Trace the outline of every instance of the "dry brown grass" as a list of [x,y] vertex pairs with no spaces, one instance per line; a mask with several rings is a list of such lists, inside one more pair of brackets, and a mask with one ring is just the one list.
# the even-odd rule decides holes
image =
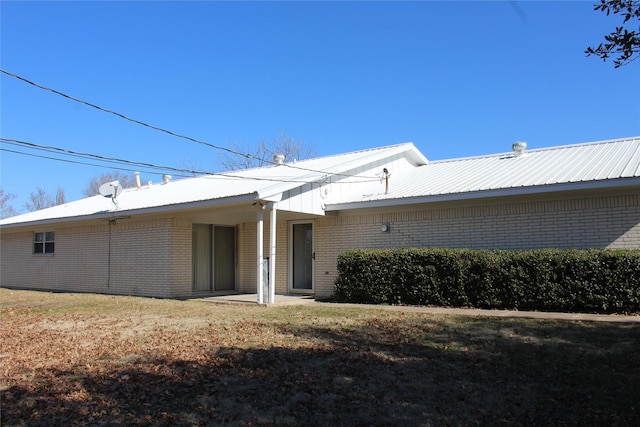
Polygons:
[[323,305],[272,307],[214,305],[197,301],[180,301],[98,295],[56,294],[0,289],[1,325],[0,374],[2,425],[324,425],[639,425],[640,419],[640,325],[425,315]]

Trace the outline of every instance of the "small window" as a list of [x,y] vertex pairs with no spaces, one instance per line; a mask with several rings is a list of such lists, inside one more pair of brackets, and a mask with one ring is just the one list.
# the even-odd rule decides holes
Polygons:
[[34,235],[34,241],[33,254],[53,254],[55,249],[55,232],[35,232]]

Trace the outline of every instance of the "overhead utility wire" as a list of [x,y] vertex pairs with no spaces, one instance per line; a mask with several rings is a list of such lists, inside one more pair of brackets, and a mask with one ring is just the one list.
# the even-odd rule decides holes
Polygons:
[[[139,162],[111,157],[100,156],[100,155],[69,150],[62,148],[36,144],[30,142],[7,138],[0,137],[0,141],[4,143],[36,150],[40,150],[75,157],[88,158],[99,161],[119,164],[123,164],[167,171],[181,172],[190,174],[216,176],[235,179],[248,179],[258,181],[288,182],[301,183],[308,181],[248,176],[239,176],[227,173],[208,172],[177,168],[170,166],[155,165],[150,163]],[[3,151],[7,151],[18,154],[31,155],[27,153],[3,149]],[[55,160],[68,161],[66,160],[52,157],[36,156]]]
[[[208,174],[208,172],[197,171],[153,164],[103,156],[94,154],[74,151],[57,147],[41,145],[25,141],[1,137],[0,140],[4,143],[25,148],[55,153],[73,157],[88,158],[99,161],[104,162],[137,166],[165,171],[185,172],[191,174]],[[20,153],[23,154],[30,155],[27,153]]]
[[[249,159],[255,158],[252,155],[240,152],[224,147],[219,146],[181,134],[131,118],[121,113],[108,109],[99,106],[69,95],[51,88],[36,83],[18,75],[0,68],[0,72],[15,78],[33,86],[53,93],[68,99],[90,107],[116,116],[126,120],[170,135],[176,137],[188,140],[192,142],[207,146],[214,149],[225,151],[232,154],[242,156]],[[365,178],[354,175],[331,172],[311,169],[284,163],[282,165],[290,168],[317,173],[352,178]],[[266,163],[274,165],[281,165],[273,161],[266,159],[261,159]],[[375,181],[379,179],[371,177],[369,181]]]
[[[297,183],[307,183],[307,180],[279,178],[273,178],[249,176],[244,175],[240,176],[229,173],[217,173],[178,168],[154,164],[98,155],[70,150],[57,147],[41,145],[25,141],[0,137],[0,141],[4,143],[25,148],[59,154],[72,157],[86,158],[102,162],[128,165],[151,169],[176,172],[189,175],[182,175],[180,176],[201,175],[212,177],[221,177],[240,180],[244,179],[260,181]],[[30,156],[81,164],[102,167],[106,166],[78,162],[52,157],[36,155],[12,150],[2,149],[3,151]],[[131,169],[122,168],[122,170],[135,171]],[[144,171],[150,173],[159,174],[158,172],[154,172]]]
[[[45,159],[58,161],[75,164],[91,166],[96,167],[104,167],[106,166],[97,164],[66,159],[58,158],[30,153],[21,152],[4,148],[0,148],[0,151],[16,154]],[[138,169],[133,169],[115,166],[110,166],[111,169],[126,171],[132,172],[139,171]],[[158,174],[160,173],[143,170],[143,172],[151,174]],[[185,175],[179,175],[182,176],[187,176]]]
[[[93,160],[101,162],[108,163],[108,165],[104,165],[92,163],[81,162],[55,157],[38,155],[21,151],[2,149],[4,151],[23,155],[86,165],[100,167],[106,167],[123,170],[132,171],[142,171],[152,174],[160,175],[164,172],[171,170],[172,172],[185,173],[189,175],[177,175],[180,176],[187,176],[199,174],[199,172],[186,169],[182,169],[167,167],[115,158],[105,157],[93,154],[76,152],[60,148],[40,145],[18,140],[0,137],[0,142],[7,144],[29,149],[43,151],[67,156]],[[142,168],[136,169],[121,168],[113,166],[118,164],[139,166]],[[147,170],[147,168],[157,170],[153,171]]]

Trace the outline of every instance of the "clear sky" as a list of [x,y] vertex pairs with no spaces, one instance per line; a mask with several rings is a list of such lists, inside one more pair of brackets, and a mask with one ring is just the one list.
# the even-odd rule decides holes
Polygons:
[[[612,63],[583,55],[586,47],[598,44],[621,20],[593,10],[594,1],[354,2],[291,2],[9,1],[0,1],[1,68],[43,85],[144,122],[223,147],[252,144],[284,133],[316,146],[320,156],[411,141],[431,160],[507,152],[515,140],[525,140],[531,148],[595,141],[640,135],[640,60],[615,70]],[[101,155],[181,168],[217,171],[219,151],[155,131],[68,100],[3,74],[0,78],[1,137]],[[66,190],[67,200],[78,200],[91,177],[110,170],[1,152],[1,188],[18,196],[12,204],[20,212],[30,193],[39,186],[53,194],[59,185]],[[143,173],[143,180],[161,181],[159,177]],[[2,143],[3,148],[25,151]]]

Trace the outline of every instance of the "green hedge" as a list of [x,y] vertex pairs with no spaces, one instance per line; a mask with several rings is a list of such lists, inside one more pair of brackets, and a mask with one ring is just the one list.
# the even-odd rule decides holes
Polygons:
[[552,311],[608,313],[640,313],[640,250],[542,250],[520,251],[432,249],[389,249],[385,250],[351,250],[338,256],[339,277],[335,284],[335,296],[338,301],[345,302],[379,304],[398,304]]

